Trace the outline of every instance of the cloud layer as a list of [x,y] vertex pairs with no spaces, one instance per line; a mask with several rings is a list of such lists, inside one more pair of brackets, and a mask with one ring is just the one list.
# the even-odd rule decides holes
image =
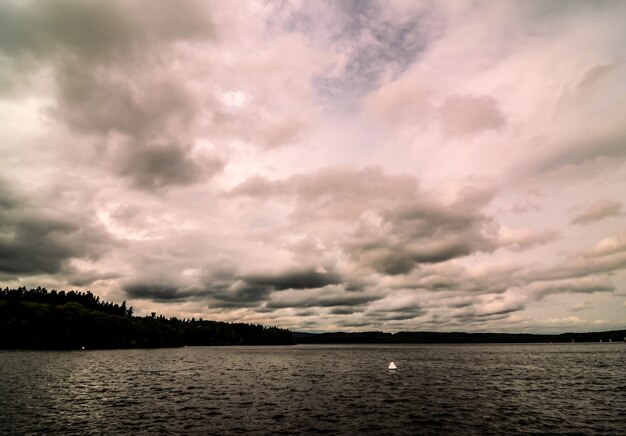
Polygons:
[[299,330],[398,330],[545,331],[624,327],[626,283],[626,223],[623,212],[626,188],[626,132],[622,117],[626,108],[625,5],[618,2],[580,2],[574,3],[506,2],[483,5],[454,2],[211,2],[92,2],[77,0],[21,2],[0,1],[0,282],[5,286],[87,287],[105,299],[128,300],[140,314],[155,311],[169,315],[267,323]]

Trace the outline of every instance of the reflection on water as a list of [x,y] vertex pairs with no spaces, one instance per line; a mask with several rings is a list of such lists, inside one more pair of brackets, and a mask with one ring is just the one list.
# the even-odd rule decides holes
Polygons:
[[[516,433],[589,433],[626,434],[626,346],[622,344],[590,344],[534,345],[440,345],[244,347],[202,347],[171,349],[58,352],[0,352],[0,434],[36,432],[131,434],[143,433],[252,434],[297,434],[322,433],[341,434]],[[399,369],[393,371],[386,369],[392,359]]]

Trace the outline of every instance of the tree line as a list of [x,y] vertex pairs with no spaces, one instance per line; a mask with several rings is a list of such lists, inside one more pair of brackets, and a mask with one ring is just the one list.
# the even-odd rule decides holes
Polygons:
[[91,292],[46,290],[45,288],[27,289],[23,287],[15,289],[6,288],[0,291],[0,349],[80,349],[173,347],[199,345],[282,345],[294,343],[293,335],[289,330],[255,324],[218,322],[192,318],[188,319],[168,318],[153,313],[148,316],[133,316],[133,307],[127,307],[125,302],[118,304],[103,301]]
[[313,334],[307,333],[294,333],[296,342],[304,344],[437,344],[448,343],[452,344],[467,343],[560,343],[583,342],[621,342],[626,340],[626,330],[615,330],[613,331],[574,333],[547,334],[513,333],[477,333],[455,332],[407,332],[389,333],[377,331],[363,332],[337,332]]

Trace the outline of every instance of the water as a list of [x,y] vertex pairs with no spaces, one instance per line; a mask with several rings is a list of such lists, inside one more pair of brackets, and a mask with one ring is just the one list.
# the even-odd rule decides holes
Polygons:
[[[626,434],[626,344],[596,344],[534,345],[406,345],[255,347],[200,347],[173,349],[57,352],[0,352],[0,434],[44,433],[73,434],[97,433],[112,434],[395,434],[506,434],[517,433]],[[386,370],[392,360],[399,366],[397,371]]]

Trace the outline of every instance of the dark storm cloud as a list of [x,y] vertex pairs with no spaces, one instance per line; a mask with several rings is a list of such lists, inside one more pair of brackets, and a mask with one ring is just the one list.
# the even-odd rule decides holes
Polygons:
[[123,286],[123,290],[129,298],[146,299],[153,301],[162,302],[186,300],[194,296],[193,292],[181,290],[177,285],[164,283],[160,281],[153,282],[138,282],[128,283]]
[[255,285],[251,285],[241,282],[237,282],[227,288],[226,287],[214,288],[209,288],[205,290],[213,301],[210,305],[213,307],[231,308],[242,307],[252,307],[257,306],[262,302],[268,300],[274,290],[271,286]]
[[[318,272],[313,269],[289,270],[269,275],[257,275],[222,277],[215,283],[207,285],[206,292],[215,301],[214,305],[220,307],[238,307],[255,306],[264,301],[268,301],[267,307],[277,308],[271,300],[276,295],[291,290],[298,293],[305,290],[322,288],[326,286],[340,283],[341,279],[339,275],[333,272],[324,273]],[[307,303],[295,306],[309,306]],[[310,298],[307,293],[302,298]],[[293,307],[290,305],[282,307]]]
[[288,271],[281,274],[271,275],[261,275],[245,276],[241,278],[246,282],[252,285],[267,286],[277,290],[296,289],[302,289],[319,288],[333,284],[338,284],[342,281],[339,275],[331,272],[327,273],[318,272],[314,270],[294,270]]
[[88,216],[79,216],[67,212],[63,214],[38,207],[27,200],[8,191],[4,184],[0,183],[0,272],[15,276],[25,276],[45,273],[52,274],[61,272],[71,259],[76,258],[95,259],[107,250],[107,244],[111,243],[107,233],[100,227],[92,223]]
[[[209,306],[223,308],[250,307],[260,307],[261,303],[268,302],[278,294],[287,292],[304,293],[296,299],[306,299],[308,303],[297,304],[294,306],[329,306],[359,304],[365,301],[370,301],[372,297],[364,298],[356,293],[350,296],[335,294],[331,292],[318,301],[304,291],[309,290],[316,291],[326,286],[341,283],[341,277],[335,272],[322,273],[311,269],[294,270],[290,269],[278,273],[263,275],[238,275],[235,269],[227,265],[215,265],[203,273],[198,282],[186,280],[182,276],[175,280],[163,280],[135,279],[126,283],[124,290],[130,298],[141,298],[156,301],[175,301],[204,299],[209,302]],[[269,302],[268,307],[277,308],[274,304]],[[292,307],[292,305],[280,306],[283,307]],[[163,282],[168,285],[159,285]]]

